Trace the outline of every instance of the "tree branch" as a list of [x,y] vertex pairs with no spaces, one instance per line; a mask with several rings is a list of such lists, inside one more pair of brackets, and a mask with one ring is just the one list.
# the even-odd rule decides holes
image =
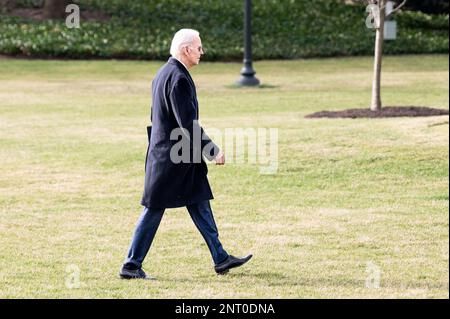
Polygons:
[[400,4],[388,15],[387,14],[386,18],[392,17],[391,16],[398,11],[406,4],[407,0],[405,0]]

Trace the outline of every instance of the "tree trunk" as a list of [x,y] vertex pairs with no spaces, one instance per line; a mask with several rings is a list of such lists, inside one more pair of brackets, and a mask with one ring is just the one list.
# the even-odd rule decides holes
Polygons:
[[372,99],[370,109],[373,111],[380,111],[382,107],[381,96],[381,80],[382,58],[383,51],[384,33],[384,27],[386,8],[386,0],[380,0],[378,4],[380,8],[379,13],[380,13],[379,22],[379,26],[376,30],[375,54],[374,65],[374,73],[372,93]]
[[61,19],[65,18],[66,13],[65,11],[66,7],[72,2],[69,0],[45,0],[44,3],[44,18],[47,19]]

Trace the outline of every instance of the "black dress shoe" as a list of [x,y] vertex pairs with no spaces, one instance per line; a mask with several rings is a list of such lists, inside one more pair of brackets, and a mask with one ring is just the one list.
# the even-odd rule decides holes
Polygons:
[[123,266],[119,273],[120,278],[123,279],[138,279],[151,280],[155,280],[155,278],[151,277],[150,277],[146,274],[142,268],[136,269],[129,269]]
[[252,258],[251,254],[245,257],[241,258],[237,258],[231,255],[223,262],[219,264],[215,265],[215,267],[214,268],[217,274],[222,275],[227,274],[230,269],[235,268],[241,266],[247,262]]

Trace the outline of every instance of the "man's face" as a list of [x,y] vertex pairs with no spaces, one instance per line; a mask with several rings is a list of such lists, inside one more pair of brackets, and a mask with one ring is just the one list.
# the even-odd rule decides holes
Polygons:
[[200,37],[196,37],[192,43],[192,44],[188,46],[187,51],[186,58],[187,56],[188,67],[191,67],[199,64],[201,57],[204,53],[201,40]]

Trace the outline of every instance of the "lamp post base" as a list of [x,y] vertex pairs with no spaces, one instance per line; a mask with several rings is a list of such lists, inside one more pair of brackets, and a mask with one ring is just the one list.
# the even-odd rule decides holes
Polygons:
[[260,81],[253,75],[242,75],[236,83],[238,86],[258,86],[260,85]]
[[245,66],[242,71],[241,73],[241,77],[239,79],[236,83],[237,85],[242,86],[257,86],[261,83],[260,82],[255,76],[256,73],[251,66]]

